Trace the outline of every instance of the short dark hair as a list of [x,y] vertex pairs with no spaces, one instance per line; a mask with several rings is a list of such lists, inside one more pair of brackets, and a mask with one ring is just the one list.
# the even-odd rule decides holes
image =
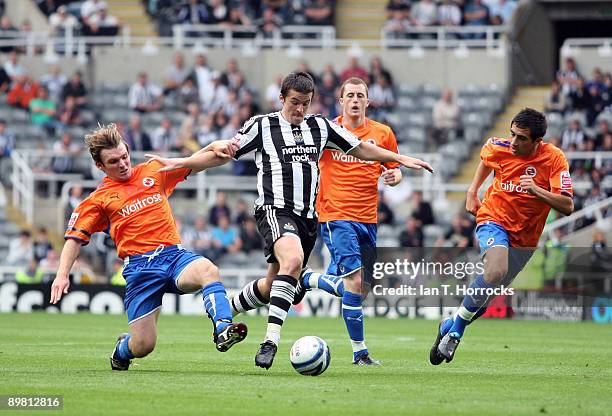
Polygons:
[[547,125],[546,117],[540,112],[531,108],[524,108],[512,119],[511,126],[515,124],[518,127],[522,129],[529,129],[532,142],[542,137],[543,138],[546,133]]
[[305,72],[292,72],[283,79],[281,86],[281,96],[286,97],[291,89],[299,93],[305,94],[314,93],[315,87],[314,81],[311,75]]

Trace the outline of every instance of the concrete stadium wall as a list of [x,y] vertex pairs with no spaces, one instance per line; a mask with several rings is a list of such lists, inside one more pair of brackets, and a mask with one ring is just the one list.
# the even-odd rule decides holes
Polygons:
[[[388,67],[396,81],[416,84],[429,83],[453,89],[459,88],[467,84],[484,85],[495,83],[504,88],[508,85],[508,60],[506,56],[493,56],[485,50],[470,50],[468,58],[457,58],[453,51],[426,50],[424,58],[419,59],[411,58],[406,50],[365,50],[360,62],[366,67],[372,56],[380,56],[384,64]],[[277,75],[284,75],[295,69],[300,61],[307,61],[314,72],[320,72],[325,65],[329,63],[339,72],[346,66],[348,58],[346,50],[305,50],[301,58],[288,58],[285,51],[263,50],[254,58],[242,57],[240,50],[209,50],[207,54],[209,63],[214,69],[223,70],[229,57],[237,59],[249,82],[263,88],[272,82]],[[163,47],[156,56],[144,56],[140,50],[115,48],[103,48],[95,51],[95,61],[94,76],[97,81],[106,80],[118,82],[135,81],[136,73],[144,69],[149,72],[152,80],[159,83],[170,63],[175,50]],[[194,54],[189,50],[184,50],[189,66],[193,62]]]
[[[426,50],[423,58],[411,58],[406,50],[365,50],[360,60],[366,69],[372,56],[380,56],[384,64],[391,72],[396,83],[422,84],[427,83],[456,90],[468,84],[487,86],[494,83],[504,90],[508,87],[509,71],[509,60],[507,56],[497,56],[484,50],[470,50],[468,57],[463,58],[457,57],[453,51]],[[160,85],[176,51],[171,48],[161,48],[155,56],[144,55],[140,48],[103,47],[95,49],[88,63],[83,65],[75,58],[60,58],[55,64],[60,66],[64,74],[68,76],[78,69],[83,72],[86,83],[90,85],[104,81],[128,83],[135,82],[137,73],[144,70],[148,72],[151,80]],[[306,61],[315,73],[319,73],[325,65],[332,64],[339,74],[347,65],[348,57],[346,50],[305,50],[301,58],[289,58],[285,51],[269,50],[261,50],[256,57],[250,58],[242,56],[240,50],[211,50],[206,53],[209,64],[213,69],[224,71],[229,58],[235,58],[249,83],[258,87],[263,95],[267,86],[279,75],[284,75],[296,69],[300,61]],[[21,62],[29,74],[38,79],[49,71],[52,64],[46,62],[42,55],[21,57]],[[195,56],[192,50],[184,50],[188,67],[193,64]],[[1,55],[0,65],[7,61],[7,55]]]

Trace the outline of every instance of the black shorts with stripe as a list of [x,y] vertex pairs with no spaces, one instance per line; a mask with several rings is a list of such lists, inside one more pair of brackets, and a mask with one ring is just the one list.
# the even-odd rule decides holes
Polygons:
[[304,260],[303,265],[305,268],[317,238],[317,230],[318,220],[315,218],[308,218],[297,215],[291,210],[282,208],[278,208],[268,205],[256,207],[255,213],[258,229],[265,242],[264,252],[268,263],[276,263],[278,261],[274,255],[273,248],[274,244],[281,236],[290,234],[299,237],[304,254]]

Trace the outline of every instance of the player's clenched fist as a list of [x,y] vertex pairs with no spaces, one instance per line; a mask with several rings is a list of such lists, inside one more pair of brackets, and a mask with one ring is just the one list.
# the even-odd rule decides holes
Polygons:
[[531,194],[535,194],[536,188],[537,186],[534,181],[532,176],[528,175],[523,175],[521,176],[520,177],[520,186],[525,190]]
[[475,216],[477,215],[478,210],[481,206],[481,202],[479,198],[478,197],[477,193],[473,192],[468,192],[466,198],[466,211],[471,214]]
[[385,185],[394,186],[395,186],[401,182],[402,176],[401,171],[398,169],[387,169],[383,167],[384,170],[381,176]]

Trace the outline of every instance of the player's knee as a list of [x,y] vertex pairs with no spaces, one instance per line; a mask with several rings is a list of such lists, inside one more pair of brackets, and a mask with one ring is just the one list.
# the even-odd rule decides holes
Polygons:
[[219,269],[216,265],[209,261],[203,264],[200,276],[202,280],[200,283],[205,284],[220,280],[219,275]]
[[484,278],[486,282],[492,285],[499,285],[503,281],[507,274],[508,270],[507,266],[499,265],[490,268],[485,274]]
[[361,294],[361,291],[362,279],[360,275],[356,275],[352,277],[352,278],[344,280],[344,285],[345,289],[352,293]]
[[301,273],[303,260],[301,256],[295,255],[297,256],[290,256],[285,263],[281,268],[285,269],[287,274],[293,276],[297,276]]

